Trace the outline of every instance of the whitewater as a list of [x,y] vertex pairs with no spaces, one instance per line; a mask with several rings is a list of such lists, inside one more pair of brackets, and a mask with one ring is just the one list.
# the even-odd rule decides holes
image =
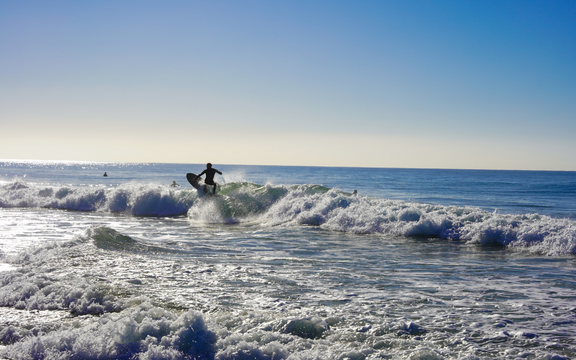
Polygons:
[[204,165],[18,161],[0,160],[0,357],[11,359],[505,359],[568,359],[576,357],[576,172],[547,172],[337,168],[215,165],[224,175],[217,176],[218,196],[201,196],[186,182],[185,173],[203,171]]

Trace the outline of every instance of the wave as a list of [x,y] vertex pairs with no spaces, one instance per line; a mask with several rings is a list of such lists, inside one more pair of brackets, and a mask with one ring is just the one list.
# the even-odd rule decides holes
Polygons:
[[[0,273],[0,307],[17,309],[35,314],[43,310],[51,310],[54,321],[39,322],[34,328],[7,318],[0,328],[0,356],[12,359],[88,358],[93,359],[216,359],[223,360],[246,359],[268,360],[273,359],[331,359],[337,357],[331,353],[321,356],[320,350],[309,350],[310,340],[321,339],[329,332],[330,324],[338,323],[338,319],[324,319],[318,316],[257,316],[250,320],[250,331],[246,331],[242,316],[223,308],[213,317],[194,310],[177,308],[142,295],[135,290],[142,285],[129,281],[120,282],[124,270],[118,268],[118,263],[125,263],[125,269],[131,268],[140,255],[132,251],[133,257],[122,259],[117,257],[126,246],[140,248],[144,244],[110,228],[99,226],[90,228],[73,240],[61,243],[51,243],[27,250],[8,260],[18,266],[18,270]],[[106,281],[93,274],[109,268],[109,264],[116,264],[107,276],[113,276]],[[410,328],[398,320],[387,332],[397,332],[399,327]],[[167,276],[174,276],[173,260],[168,259],[164,262],[171,269]],[[75,316],[58,315],[57,311],[63,311]],[[213,321],[222,321],[224,325]],[[240,329],[231,329],[239,325]]]
[[[262,360],[285,359],[371,359],[387,357],[430,359],[451,357],[448,353],[454,346],[452,340],[445,345],[440,342],[433,343],[437,331],[402,317],[391,316],[373,323],[366,312],[348,317],[323,311],[285,312],[275,309],[260,312],[236,311],[225,306],[205,313],[164,303],[142,295],[142,286],[126,278],[141,259],[140,250],[126,251],[131,248],[144,249],[144,243],[109,228],[99,226],[87,229],[81,236],[63,243],[52,243],[26,250],[9,260],[19,269],[0,273],[0,310],[19,308],[19,314],[32,309],[29,315],[45,319],[31,323],[3,317],[0,326],[0,357],[14,359],[200,359],[227,360],[250,359]],[[528,346],[537,333],[509,331],[488,337],[478,336],[477,341],[527,341]],[[173,258],[161,259],[152,266],[156,275],[176,276],[184,270],[174,264]],[[146,258],[140,266],[139,276],[145,276],[153,258]],[[562,358],[536,349],[531,352],[537,358]],[[438,343],[443,350],[429,349],[423,346]],[[446,331],[440,327],[440,339],[445,339]],[[35,310],[52,310],[48,316]],[[110,278],[106,282],[100,277],[107,272]],[[313,195],[332,196],[330,191]],[[198,271],[192,263],[187,269]],[[462,357],[456,349],[453,357]],[[477,334],[473,323],[471,333]],[[67,312],[63,316],[56,310]],[[200,281],[200,288],[207,286]],[[195,295],[194,287],[189,293]]]
[[547,255],[559,255],[576,254],[576,222],[565,219],[559,219],[537,214],[502,214],[471,207],[448,206],[357,196],[324,187],[307,185],[281,186],[243,186],[220,197],[208,197],[194,203],[188,213],[189,217],[200,221],[229,223],[247,221],[255,221],[267,226],[292,225],[317,226],[327,230],[363,234],[377,234],[408,237],[433,237],[450,240],[464,241],[471,244],[490,245],[500,245]]
[[14,343],[5,350],[3,355],[9,358],[36,359],[51,358],[128,359],[132,358],[151,359],[213,359],[216,352],[216,334],[208,329],[201,314],[192,310],[178,315],[146,303],[118,314],[107,314],[87,326],[66,328],[48,333],[41,333],[36,336],[29,336],[24,329],[17,329],[13,326],[9,327],[7,332],[10,337],[5,343]]
[[20,267],[20,271],[0,273],[0,306],[26,310],[64,310],[76,315],[83,315],[90,314],[94,315],[120,311],[130,305],[124,298],[113,295],[112,289],[108,286],[93,283],[88,277],[76,277],[67,272],[70,268],[74,268],[76,259],[80,257],[94,261],[98,261],[98,250],[139,252],[148,251],[156,252],[157,248],[147,246],[141,242],[121,234],[110,228],[100,226],[87,229],[84,234],[64,243],[51,242],[34,248],[28,249],[15,256],[8,257],[4,259],[9,263]]
[[560,219],[538,214],[502,214],[471,207],[449,206],[358,196],[317,185],[260,185],[244,182],[224,184],[218,196],[199,196],[193,189],[175,189],[165,186],[132,182],[113,188],[37,187],[18,180],[0,187],[0,207],[40,207],[81,211],[122,212],[138,216],[174,216],[186,214],[193,221],[204,223],[253,223],[265,226],[316,226],[327,230],[360,234],[377,234],[410,237],[433,237],[483,245],[499,245],[546,255],[576,255],[576,222],[566,219]]
[[175,216],[185,214],[197,197],[196,191],[188,190],[179,190],[160,185],[131,182],[113,188],[87,187],[82,188],[62,186],[58,187],[40,187],[28,184],[19,179],[0,187],[0,207],[17,207],[61,209],[77,211],[88,211],[121,212],[139,216]]

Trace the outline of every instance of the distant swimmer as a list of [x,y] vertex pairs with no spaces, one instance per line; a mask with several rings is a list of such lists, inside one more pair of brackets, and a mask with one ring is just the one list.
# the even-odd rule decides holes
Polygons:
[[181,186],[175,182],[177,181],[173,181],[173,183],[169,186],[174,187]]
[[108,177],[107,173],[105,172],[103,176],[106,177]]
[[207,163],[206,167],[207,167],[203,172],[198,175],[197,175],[195,179],[198,179],[201,175],[206,174],[206,177],[204,181],[205,185],[204,186],[204,192],[207,192],[206,185],[212,185],[213,187],[213,194],[217,193],[216,192],[216,185],[217,185],[214,181],[215,172],[221,175],[222,175],[222,172],[221,172],[216,169],[212,168],[212,164],[211,163]]
[[355,196],[358,194],[357,190],[354,190],[352,195]]

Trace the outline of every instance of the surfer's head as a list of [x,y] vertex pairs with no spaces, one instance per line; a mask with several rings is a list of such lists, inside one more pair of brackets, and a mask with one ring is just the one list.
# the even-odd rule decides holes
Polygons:
[[212,164],[211,163],[207,163],[206,167],[207,165],[207,168],[211,168],[212,166]]

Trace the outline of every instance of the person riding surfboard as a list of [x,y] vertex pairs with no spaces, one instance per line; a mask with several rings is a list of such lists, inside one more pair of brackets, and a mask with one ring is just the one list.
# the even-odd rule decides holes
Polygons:
[[207,167],[205,170],[195,177],[196,181],[201,175],[206,174],[206,177],[204,181],[204,192],[207,192],[206,185],[212,185],[213,187],[213,194],[217,193],[216,192],[216,184],[213,179],[214,179],[215,173],[222,175],[222,172],[218,171],[217,169],[213,168],[211,163],[207,163],[206,167]]

